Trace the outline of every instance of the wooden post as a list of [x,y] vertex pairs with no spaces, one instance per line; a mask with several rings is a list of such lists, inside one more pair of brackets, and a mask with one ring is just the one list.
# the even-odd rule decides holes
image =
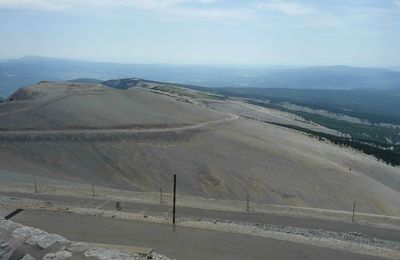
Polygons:
[[249,194],[247,194],[247,211],[249,214]]
[[173,224],[175,224],[175,220],[176,206],[176,174],[174,174],[174,179],[173,194]]
[[37,184],[36,177],[34,181],[35,189],[35,193],[38,193]]
[[95,197],[94,188],[94,184],[92,184],[92,197]]
[[160,204],[164,203],[163,202],[162,193],[162,188],[160,188]]
[[353,223],[355,220],[355,209],[356,205],[354,201],[353,205],[353,209],[352,220]]

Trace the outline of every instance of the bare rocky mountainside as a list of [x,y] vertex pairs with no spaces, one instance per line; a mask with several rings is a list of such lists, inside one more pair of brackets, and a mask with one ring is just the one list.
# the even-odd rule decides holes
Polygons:
[[[157,192],[161,188],[170,191],[172,184],[172,174],[178,174],[178,193],[203,197],[232,200],[245,200],[248,193],[253,201],[274,204],[345,210],[351,210],[353,202],[357,203],[358,210],[367,213],[400,216],[400,168],[391,166],[354,150],[337,146],[327,141],[314,138],[300,132],[264,122],[255,119],[280,122],[289,121],[297,125],[305,124],[295,117],[274,111],[244,104],[237,100],[221,99],[215,95],[161,83],[131,79],[104,83],[56,82],[43,82],[18,90],[4,102],[0,104],[0,171],[26,175],[43,177],[56,181],[69,181],[129,190]],[[331,131],[320,126],[312,125],[322,131]],[[7,178],[14,178],[9,173]]]

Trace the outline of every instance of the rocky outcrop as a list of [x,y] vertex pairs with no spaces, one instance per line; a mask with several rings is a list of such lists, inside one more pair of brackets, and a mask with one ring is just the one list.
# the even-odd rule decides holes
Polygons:
[[42,230],[27,226],[22,225],[9,220],[0,219],[0,260],[35,260],[39,259],[46,260],[81,259],[92,259],[107,260],[111,259],[120,260],[131,260],[152,259],[167,260],[170,258],[154,253],[147,255],[142,255],[125,252],[114,249],[100,248],[86,243],[69,241],[68,239],[56,234],[50,234]]
[[51,246],[55,243],[68,243],[68,240],[61,236],[56,234],[42,234],[34,236],[33,236],[26,240],[26,243],[32,245],[36,245],[42,249],[45,249]]

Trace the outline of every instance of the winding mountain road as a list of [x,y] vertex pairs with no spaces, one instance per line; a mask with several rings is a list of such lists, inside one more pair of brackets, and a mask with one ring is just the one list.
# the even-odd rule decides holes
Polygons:
[[133,128],[110,128],[84,129],[38,130],[12,130],[0,131],[0,141],[48,141],[67,140],[79,138],[82,138],[86,140],[97,140],[103,138],[114,138],[117,136],[123,138],[135,137],[136,138],[153,136],[160,134],[179,133],[181,134],[187,132],[192,133],[204,130],[208,127],[221,124],[227,123],[238,119],[240,117],[236,115],[231,115],[231,116],[216,120],[207,121],[194,124],[177,127],[157,128],[131,129]]

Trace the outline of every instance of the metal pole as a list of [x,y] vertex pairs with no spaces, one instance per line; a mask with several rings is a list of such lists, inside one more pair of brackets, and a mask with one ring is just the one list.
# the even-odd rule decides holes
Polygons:
[[38,193],[37,184],[36,177],[34,182],[35,186],[35,193]]
[[162,188],[160,188],[160,204],[164,203],[163,202],[162,193]]
[[174,179],[173,194],[173,224],[175,224],[175,220],[176,204],[176,174],[174,174]]
[[249,214],[249,194],[247,194],[247,211]]
[[353,209],[352,222],[354,222],[355,218],[355,211],[356,205],[354,201],[353,205]]

